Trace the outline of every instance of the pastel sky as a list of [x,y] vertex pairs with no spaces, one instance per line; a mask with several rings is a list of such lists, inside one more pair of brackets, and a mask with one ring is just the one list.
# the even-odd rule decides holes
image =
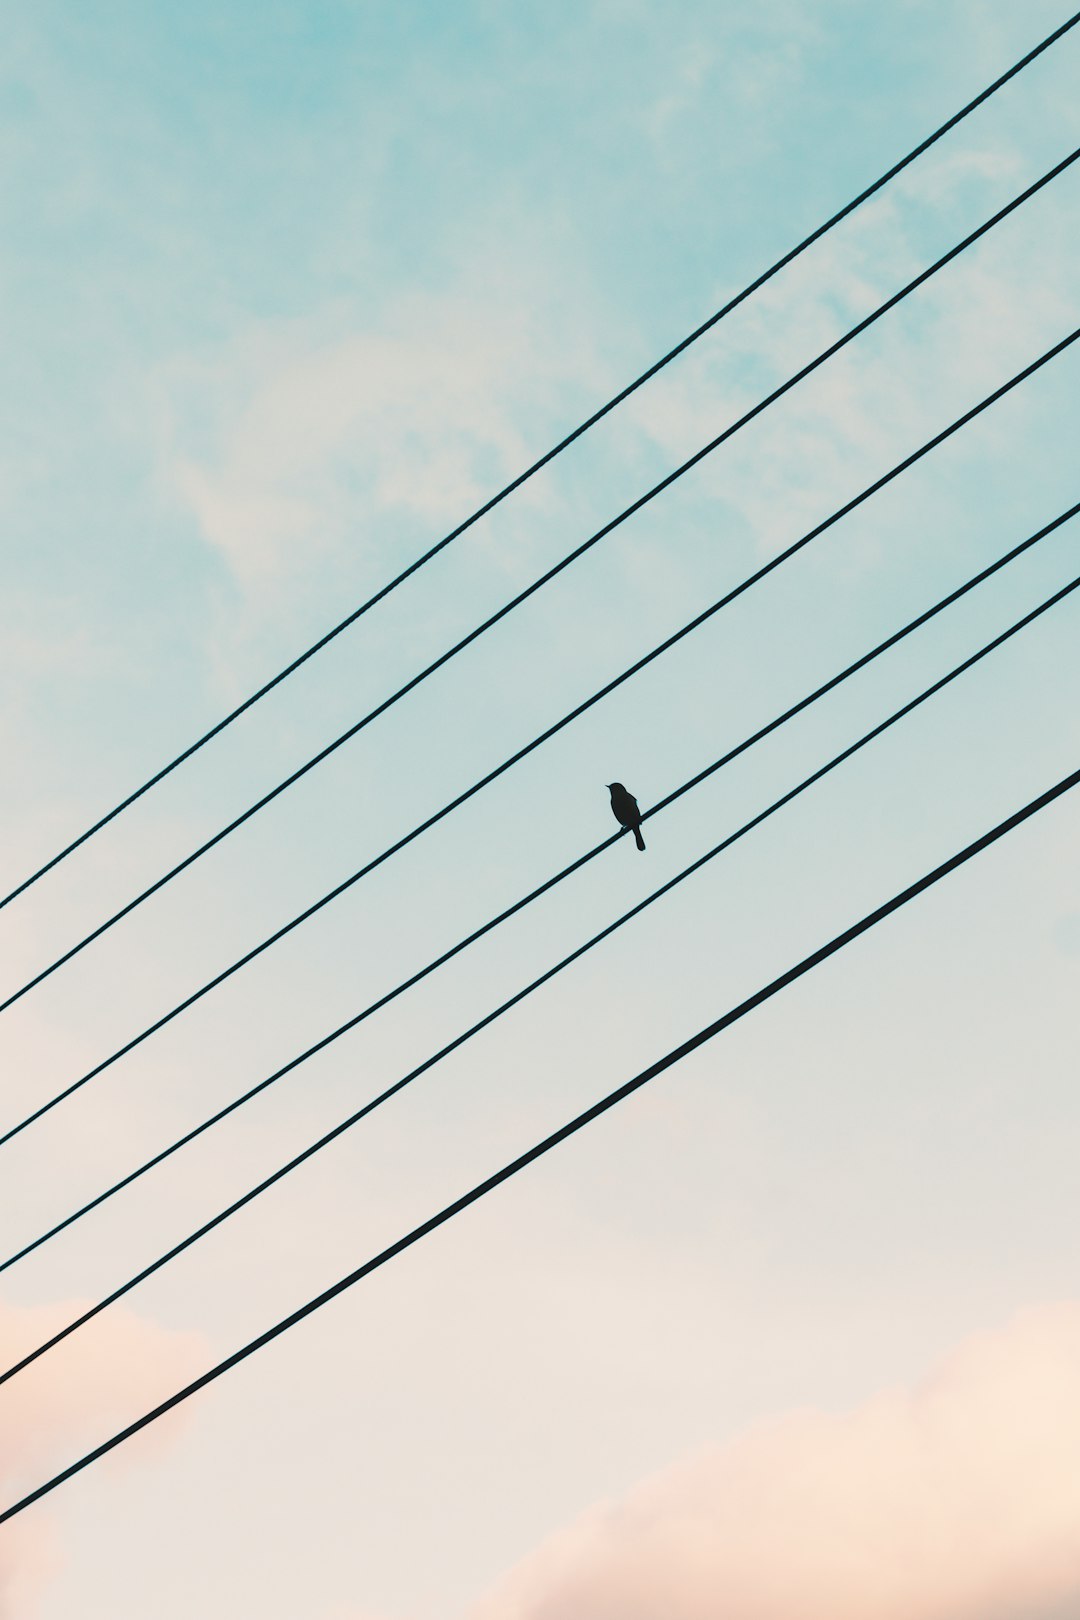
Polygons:
[[[1076,1274],[1080,802],[1074,794],[685,1062],[575,1140],[0,1531],[0,1620],[1070,1620],[1080,1610],[1080,1295]],[[0,65],[0,739],[5,767],[0,887],[4,893],[456,523],[1065,19],[1064,5],[1028,0],[8,0]],[[0,1507],[176,1389],[1077,766],[1079,591],[0,1393]],[[106,1055],[448,800],[1080,324],[1080,163],[299,785],[0,1018],[0,1131]],[[612,831],[605,783],[625,781],[646,807],[1076,501],[1079,343],[641,675],[0,1152],[0,1260]],[[546,569],[1080,144],[1079,27],[850,220],[126,816],[0,914],[0,990],[5,996]],[[3,1367],[452,1038],[1080,572],[1080,518],[648,825],[645,858],[625,840],[216,1130],[0,1278]]]

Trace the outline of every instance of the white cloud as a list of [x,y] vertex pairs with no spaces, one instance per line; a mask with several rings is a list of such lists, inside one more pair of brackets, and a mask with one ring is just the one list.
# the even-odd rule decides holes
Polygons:
[[[763,554],[773,553],[1043,351],[1076,325],[1075,228],[1066,217],[1043,212],[1036,231],[1002,228],[916,291],[905,303],[825,365],[705,462],[693,476],[705,492],[744,519]],[[639,431],[674,461],[687,456],[806,364],[1020,189],[1016,155],[968,147],[928,159],[760,292],[626,408]],[[961,194],[974,187],[975,206],[951,221]],[[938,211],[946,216],[926,240],[925,221]]]
[[471,1613],[470,1620],[712,1620],[1000,1620],[1040,1620],[1071,1599],[1080,1604],[1080,1306],[1069,1302],[1027,1312],[1002,1331],[972,1339],[919,1388],[886,1391],[843,1416],[805,1410],[755,1428],[731,1444],[686,1461],[643,1483],[623,1501],[599,1504],[525,1560]]
[[418,517],[431,525],[434,540],[546,448],[525,430],[535,414],[551,410],[557,391],[594,375],[588,336],[560,329],[550,288],[555,279],[531,272],[517,280],[473,266],[448,291],[404,296],[367,326],[341,309],[311,319],[253,327],[226,351],[176,368],[167,379],[166,476],[209,542],[244,587],[300,574],[316,556],[345,545],[370,546],[373,520],[386,511]]
[[976,182],[995,182],[1003,188],[1017,182],[1015,189],[1021,189],[1019,181],[1023,166],[1017,153],[1005,151],[997,152],[975,146],[936,147],[904,171],[895,181],[896,193],[913,202],[942,208],[953,203],[961,186]]

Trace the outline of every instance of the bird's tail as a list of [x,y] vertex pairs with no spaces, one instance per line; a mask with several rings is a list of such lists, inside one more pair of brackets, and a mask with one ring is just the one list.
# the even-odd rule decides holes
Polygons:
[[646,847],[639,824],[633,827],[633,828],[635,840],[638,850],[644,852]]

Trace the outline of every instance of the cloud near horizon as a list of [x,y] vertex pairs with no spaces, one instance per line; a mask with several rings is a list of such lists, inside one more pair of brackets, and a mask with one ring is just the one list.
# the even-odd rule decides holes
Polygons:
[[[97,1321],[82,1337],[61,1345],[0,1391],[0,1502],[5,1508],[84,1450],[170,1393],[205,1360],[205,1346],[200,1334],[175,1334],[122,1309]],[[27,1620],[34,1596],[56,1567],[58,1555],[47,1499],[4,1526],[0,1555],[0,1620]],[[0,1362],[7,1367],[77,1313],[86,1302],[68,1301],[46,1307],[24,1308],[0,1303]],[[160,1452],[184,1417],[171,1415],[99,1465],[124,1468]]]
[[468,1615],[471,1620],[748,1620],[1059,1620],[1080,1607],[1080,1302],[1027,1310],[1003,1330],[968,1340],[922,1385],[883,1392],[847,1414],[795,1411],[649,1478],[621,1501],[598,1504],[524,1560]]

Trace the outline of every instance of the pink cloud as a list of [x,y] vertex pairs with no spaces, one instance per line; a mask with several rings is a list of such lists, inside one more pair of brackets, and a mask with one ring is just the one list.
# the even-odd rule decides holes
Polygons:
[[370,1610],[361,1610],[350,1607],[346,1608],[337,1607],[323,1617],[323,1620],[386,1620],[385,1616],[376,1615]]
[[[171,1392],[194,1373],[207,1357],[200,1335],[171,1333],[120,1309],[105,1316],[0,1389],[0,1505],[7,1506],[50,1475]],[[25,1620],[32,1593],[46,1580],[55,1563],[56,1551],[47,1499],[4,1527],[0,1537],[0,1620]],[[0,1303],[0,1365],[7,1367],[79,1311],[80,1301],[43,1308],[17,1308]],[[183,1419],[171,1416],[94,1467],[129,1468],[160,1451]],[[63,1489],[78,1490],[75,1481]]]
[[1003,1331],[968,1342],[920,1387],[887,1391],[847,1414],[799,1411],[753,1429],[732,1443],[685,1461],[643,1483],[621,1502],[599,1504],[525,1560],[473,1612],[470,1620],[768,1620],[1036,1620],[1080,1610],[1080,1303],[1028,1311]]

